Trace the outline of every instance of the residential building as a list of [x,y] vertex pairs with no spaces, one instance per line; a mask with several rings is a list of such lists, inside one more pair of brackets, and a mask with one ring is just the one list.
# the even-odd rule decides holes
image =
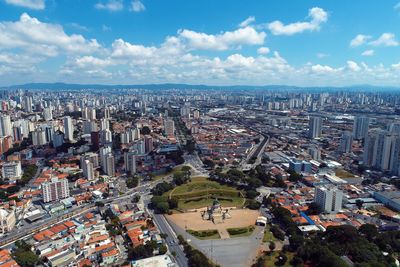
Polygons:
[[66,198],[70,196],[68,180],[64,179],[52,178],[51,181],[43,183],[42,186],[42,191],[43,201],[46,203]]
[[315,190],[314,200],[321,208],[324,212],[331,213],[336,213],[342,208],[343,192],[337,188],[332,186],[331,187],[325,186],[319,186],[321,187],[316,187]]

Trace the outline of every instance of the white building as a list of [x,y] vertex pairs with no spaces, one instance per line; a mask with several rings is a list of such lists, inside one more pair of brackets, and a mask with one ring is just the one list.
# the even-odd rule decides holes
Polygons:
[[44,120],[49,121],[53,120],[52,107],[46,107],[45,109],[44,107],[43,114]]
[[82,161],[81,162],[81,169],[82,167],[84,177],[88,179],[89,180],[93,180],[95,177],[94,171],[93,164],[90,160],[86,159]]
[[124,166],[125,170],[131,174],[135,174],[136,172],[136,152],[132,151],[128,151],[130,152],[125,152],[124,157]]
[[64,117],[64,138],[69,141],[73,141],[73,139],[74,127],[72,122],[72,118],[68,116]]
[[355,117],[353,127],[353,137],[358,140],[366,138],[366,137],[368,134],[369,124],[370,122],[368,117],[364,117]]
[[0,116],[0,135],[1,137],[6,136],[11,136],[12,132],[12,127],[11,120],[9,115],[4,115]]
[[21,178],[23,173],[22,174],[21,162],[19,161],[9,161],[11,162],[6,162],[3,164],[2,171],[2,175],[3,179],[8,179],[12,181],[14,181]]
[[69,180],[65,179],[52,178],[50,182],[46,182],[42,184],[42,191],[43,201],[46,203],[62,199],[68,198],[70,195],[68,181]]
[[319,186],[321,187],[316,187],[315,190],[314,201],[321,207],[324,212],[330,213],[334,213],[338,212],[341,208],[342,207],[343,193],[342,191],[335,187],[331,187]]
[[104,163],[103,170],[107,175],[111,176],[115,176],[115,161],[114,157],[112,153],[109,153],[105,155],[104,159]]

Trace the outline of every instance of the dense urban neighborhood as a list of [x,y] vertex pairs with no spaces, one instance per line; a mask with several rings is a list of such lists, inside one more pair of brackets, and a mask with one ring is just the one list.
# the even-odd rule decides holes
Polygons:
[[272,266],[399,266],[400,240],[400,140],[399,94],[352,91],[306,92],[302,90],[265,90],[155,89],[129,88],[110,90],[92,89],[44,90],[4,90],[0,92],[1,105],[0,128],[1,178],[0,193],[0,266]]

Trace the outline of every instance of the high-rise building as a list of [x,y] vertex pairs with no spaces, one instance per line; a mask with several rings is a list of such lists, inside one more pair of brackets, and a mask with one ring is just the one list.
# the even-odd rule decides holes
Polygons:
[[107,107],[105,107],[103,111],[104,117],[106,119],[111,119],[111,113],[109,108]]
[[338,212],[341,208],[342,207],[343,193],[342,191],[335,187],[329,187],[321,186],[315,188],[314,202],[316,202],[321,208],[324,212],[330,213],[334,213]]
[[32,100],[32,96],[26,95],[28,96],[24,96],[23,100],[23,104],[24,110],[25,112],[30,113],[33,111],[32,106],[33,101]]
[[343,133],[340,142],[339,148],[339,152],[344,153],[350,153],[352,150],[353,137],[351,132],[346,131],[344,132]]
[[115,159],[113,154],[111,153],[109,153],[104,156],[104,165],[103,170],[107,175],[111,176],[115,176]]
[[359,140],[364,139],[366,138],[368,134],[369,126],[370,121],[368,117],[362,116],[357,116],[356,118],[355,116],[353,127],[353,135],[354,139]]
[[64,143],[64,133],[58,130],[58,131],[55,132],[53,136],[53,147],[56,148],[62,146]]
[[170,136],[171,136],[171,137],[175,135],[175,129],[174,120],[170,118],[164,120],[164,129],[165,135]]
[[314,139],[314,138],[318,138],[321,136],[322,132],[322,118],[320,117],[310,117],[309,124],[309,130],[308,137]]
[[86,159],[82,160],[81,161],[81,169],[82,167],[84,177],[88,179],[89,180],[93,180],[94,178],[94,171],[93,164],[90,160]]
[[36,129],[36,130],[32,132],[32,144],[36,146],[41,146],[47,144],[46,135],[45,131],[41,129]]
[[144,138],[145,146],[145,153],[149,153],[154,149],[153,144],[153,138],[151,136],[147,136],[147,134]]
[[103,146],[105,147],[101,147],[99,151],[100,163],[100,164],[104,171],[105,163],[105,159],[106,155],[112,152],[112,148],[109,146]]
[[16,181],[16,180],[21,178],[22,177],[22,173],[21,162],[19,161],[12,161],[8,162],[5,162],[2,167],[2,177],[3,179],[7,179],[11,181]]
[[104,130],[109,129],[109,120],[104,118],[103,118],[101,119],[100,120],[100,130]]
[[1,115],[0,118],[0,136],[11,136],[12,134],[12,127],[11,120],[9,115]]
[[44,108],[43,113],[44,120],[49,121],[53,120],[52,108],[51,106],[49,107]]
[[100,137],[102,145],[109,144],[107,143],[112,143],[112,134],[110,130],[108,129],[104,129],[106,130],[101,130],[100,133]]
[[64,134],[65,134],[64,138],[69,141],[73,141],[73,139],[74,127],[72,122],[72,118],[68,116],[67,116],[65,117],[64,118],[64,122],[63,120],[64,126]]
[[124,165],[125,171],[129,172],[131,174],[135,174],[136,172],[136,152],[134,151],[124,152]]
[[65,179],[52,178],[51,181],[43,183],[42,186],[42,190],[43,202],[47,203],[50,202],[55,201],[66,198],[70,196],[68,181],[69,180]]
[[197,110],[194,110],[193,114],[193,118],[197,120],[198,119],[200,118],[200,114],[199,110],[195,109]]

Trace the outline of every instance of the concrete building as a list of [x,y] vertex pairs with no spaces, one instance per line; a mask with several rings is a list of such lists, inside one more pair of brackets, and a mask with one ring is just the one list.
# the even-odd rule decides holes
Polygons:
[[364,139],[366,138],[368,134],[369,126],[370,121],[368,117],[362,116],[357,116],[356,118],[355,116],[353,127],[353,135],[354,139],[359,140]]
[[72,122],[72,118],[68,116],[67,116],[65,117],[64,118],[64,122],[63,120],[64,126],[64,134],[65,134],[64,138],[69,141],[73,141],[73,139],[74,127]]
[[342,153],[350,153],[352,150],[353,137],[351,132],[346,131],[342,134],[339,147],[339,152]]
[[125,171],[129,172],[131,174],[135,174],[136,172],[136,152],[134,151],[124,152],[124,165]]
[[111,153],[109,153],[104,156],[104,165],[103,170],[107,175],[111,176],[115,176],[115,159],[113,154]]
[[0,135],[1,137],[6,136],[11,136],[12,134],[12,127],[11,120],[9,115],[4,115],[0,116]]
[[2,175],[3,179],[9,179],[10,181],[14,181],[21,178],[23,173],[22,170],[20,161],[11,161],[9,162],[5,162],[2,167]]
[[42,186],[42,191],[43,201],[46,203],[59,200],[62,199],[67,198],[70,196],[68,180],[64,179],[52,178],[51,181],[43,183]]
[[318,138],[321,136],[322,132],[322,118],[320,117],[310,117],[309,124],[309,131],[308,135],[310,139]]
[[169,118],[164,120],[164,131],[166,136],[171,136],[171,137],[175,135],[175,127],[173,119]]
[[86,159],[82,161],[81,162],[81,169],[82,167],[84,177],[88,179],[89,180],[93,180],[95,177],[94,171],[93,164],[90,160]]
[[32,144],[36,146],[39,146],[47,144],[46,136],[46,132],[45,131],[41,129],[38,129],[32,132]]
[[43,116],[45,121],[49,121],[53,120],[52,107],[47,107],[43,109]]
[[316,202],[321,208],[324,212],[331,213],[335,213],[339,211],[342,207],[343,193],[342,191],[335,187],[329,187],[321,186],[315,188],[314,202]]

